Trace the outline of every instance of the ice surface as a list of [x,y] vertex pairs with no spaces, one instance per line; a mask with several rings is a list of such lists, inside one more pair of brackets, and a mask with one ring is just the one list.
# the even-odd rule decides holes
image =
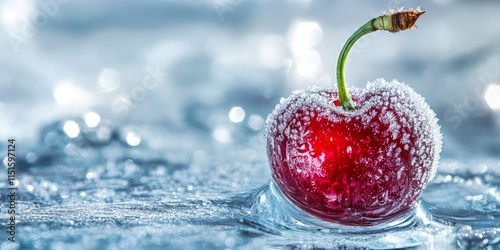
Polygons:
[[[39,148],[32,148],[29,162],[20,158],[23,170],[19,175],[19,198],[18,244],[2,243],[2,249],[99,249],[106,248],[163,249],[167,248],[199,249],[242,248],[247,249],[337,247],[395,248],[417,246],[440,248],[467,246],[478,249],[487,246],[498,246],[498,230],[500,201],[497,190],[500,174],[498,161],[444,162],[434,181],[424,193],[421,205],[404,220],[374,228],[349,228],[323,222],[308,216],[289,204],[276,187],[268,184],[270,176],[265,155],[263,134],[248,136],[249,140],[242,146],[222,145],[215,141],[203,144],[207,137],[192,131],[184,133],[150,125],[115,127],[102,123],[92,130],[110,129],[112,135],[105,140],[94,137],[91,130],[83,129],[79,136],[70,140],[60,140],[50,153]],[[120,135],[123,131],[134,131],[142,137],[141,144],[132,148]],[[63,120],[49,125],[39,137],[43,138],[50,133],[62,133]],[[157,144],[158,138],[172,138],[174,134],[177,139]],[[5,220],[6,213],[2,212],[0,219]],[[5,189],[5,182],[0,182],[0,188]],[[2,170],[0,178],[6,177]],[[86,128],[82,121],[79,126]]]

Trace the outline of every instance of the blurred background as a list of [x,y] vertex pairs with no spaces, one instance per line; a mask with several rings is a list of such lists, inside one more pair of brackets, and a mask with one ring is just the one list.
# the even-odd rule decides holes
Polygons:
[[[143,224],[142,207],[105,214],[100,210],[84,204],[116,204],[120,202],[140,202],[171,201],[178,204],[191,198],[202,200],[250,190],[268,182],[270,177],[264,141],[265,119],[282,97],[288,97],[292,91],[314,85],[336,87],[335,70],[338,54],[345,41],[362,24],[390,9],[401,7],[422,7],[428,12],[418,20],[416,30],[394,34],[378,31],[359,40],[349,56],[345,74],[348,86],[360,88],[377,78],[396,79],[409,85],[424,97],[438,116],[444,138],[442,175],[435,183],[459,182],[468,187],[480,185],[476,182],[467,182],[469,177],[453,177],[462,167],[477,174],[493,173],[492,178],[482,180],[480,190],[467,196],[457,190],[465,190],[461,185],[451,197],[471,197],[460,211],[470,211],[472,202],[481,213],[487,205],[496,212],[500,211],[500,195],[494,189],[500,167],[500,2],[492,0],[373,1],[281,0],[144,0],[140,1],[26,0],[0,0],[0,146],[6,149],[7,139],[16,138],[17,149],[19,197],[24,214],[23,241],[26,248],[74,247],[74,235],[93,234],[90,238],[76,240],[86,246],[147,247],[129,231],[114,231],[101,235],[83,229],[67,234],[64,228],[88,221],[93,226],[91,214],[100,214],[104,221],[115,221],[128,212],[132,219],[120,223]],[[159,233],[151,236],[157,246],[179,246],[194,239],[185,237],[176,243],[171,236],[195,230],[192,237],[215,248],[241,246],[249,237],[222,230],[210,234],[206,229],[174,226],[164,214],[156,214],[164,229],[158,232],[156,223],[149,224]],[[448,206],[437,198],[452,193],[449,189],[438,189],[436,194],[430,188],[427,200]],[[192,213],[172,208],[169,212],[178,220],[192,221]],[[220,216],[221,209],[208,207],[198,216]],[[52,220],[54,228],[38,235],[39,224]],[[0,178],[7,179],[6,171],[0,171]],[[103,245],[93,245],[98,237]],[[56,209],[66,205],[66,212]],[[0,188],[5,189],[7,184],[2,181]]]

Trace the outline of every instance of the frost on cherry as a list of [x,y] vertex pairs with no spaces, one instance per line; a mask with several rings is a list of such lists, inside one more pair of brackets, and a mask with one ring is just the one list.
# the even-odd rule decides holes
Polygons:
[[413,207],[428,183],[434,176],[441,149],[442,139],[436,116],[422,96],[406,85],[395,80],[389,83],[382,79],[368,84],[366,89],[350,91],[357,109],[353,111],[344,111],[338,104],[338,96],[336,90],[314,87],[301,91],[296,91],[288,98],[281,101],[267,119],[267,149],[274,180],[288,199],[306,211],[325,220],[350,225],[373,225],[403,216]]

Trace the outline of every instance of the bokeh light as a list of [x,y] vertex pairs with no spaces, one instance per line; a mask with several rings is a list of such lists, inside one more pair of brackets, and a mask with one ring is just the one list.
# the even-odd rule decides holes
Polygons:
[[260,44],[259,49],[259,56],[260,62],[264,67],[274,69],[283,66],[286,58],[284,49],[286,45],[285,39],[283,37],[276,35],[268,35],[263,38]]
[[214,139],[220,143],[225,144],[231,142],[232,138],[231,139],[231,134],[230,130],[226,127],[218,127],[213,131],[212,135]]
[[131,131],[127,133],[126,137],[126,141],[130,146],[134,147],[139,145],[141,141],[141,138],[139,134],[135,132]]
[[484,96],[484,98],[486,102],[491,109],[496,110],[500,109],[500,85],[496,84],[490,84],[486,89]]
[[316,50],[312,49],[304,49],[306,50],[295,51],[294,56],[298,72],[300,76],[308,78],[312,78],[320,74],[322,70],[322,62],[320,54]]
[[289,30],[288,37],[289,46],[292,51],[298,51],[308,49],[320,43],[322,39],[323,35],[323,31],[319,24],[315,22],[309,21],[298,21],[291,26]]
[[81,107],[86,106],[92,102],[93,95],[79,86],[75,82],[66,80],[58,82],[58,83],[53,91],[53,95],[56,101],[60,106],[64,106]]
[[252,130],[257,131],[261,130],[263,128],[264,124],[264,120],[260,115],[252,114],[248,119],[248,125]]
[[111,91],[116,89],[120,86],[121,82],[121,75],[117,70],[110,68],[106,68],[100,73],[99,78],[99,82],[101,87],[108,91]]
[[230,120],[235,123],[239,123],[243,121],[245,117],[245,111],[243,108],[239,107],[233,107],[230,111],[228,115]]
[[0,5],[0,17],[1,23],[6,32],[13,36],[23,36],[22,32],[25,32],[30,24],[30,20],[36,12],[36,6],[34,1],[30,0],[4,0]]
[[74,121],[66,121],[63,126],[63,129],[66,134],[69,138],[77,138],[80,133],[80,128],[78,124]]
[[314,46],[318,45],[321,41],[323,36],[323,31],[321,27],[318,23],[309,21],[298,21],[291,26],[288,33],[288,43],[293,55],[293,60],[292,64],[294,65],[299,76],[308,79],[308,80],[317,78],[322,73],[322,61],[321,56]]
[[101,120],[100,115],[94,112],[89,112],[85,114],[84,118],[85,122],[88,127],[93,128],[97,126],[100,122]]

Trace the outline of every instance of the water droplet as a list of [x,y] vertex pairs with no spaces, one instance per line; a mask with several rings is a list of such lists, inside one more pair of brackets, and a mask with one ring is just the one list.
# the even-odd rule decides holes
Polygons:
[[368,144],[370,142],[370,138],[368,137],[365,138],[360,140],[360,142],[364,144]]
[[264,203],[265,202],[267,198],[265,194],[263,194],[259,197],[259,201],[260,203]]
[[347,146],[346,150],[347,154],[352,155],[352,147],[351,146]]
[[381,193],[377,198],[377,199],[379,203],[380,204],[384,204],[386,203],[388,199],[388,194],[386,190],[385,192]]
[[300,143],[297,148],[298,152],[301,153],[307,153],[309,150],[310,146],[308,142],[302,142],[304,143]]

